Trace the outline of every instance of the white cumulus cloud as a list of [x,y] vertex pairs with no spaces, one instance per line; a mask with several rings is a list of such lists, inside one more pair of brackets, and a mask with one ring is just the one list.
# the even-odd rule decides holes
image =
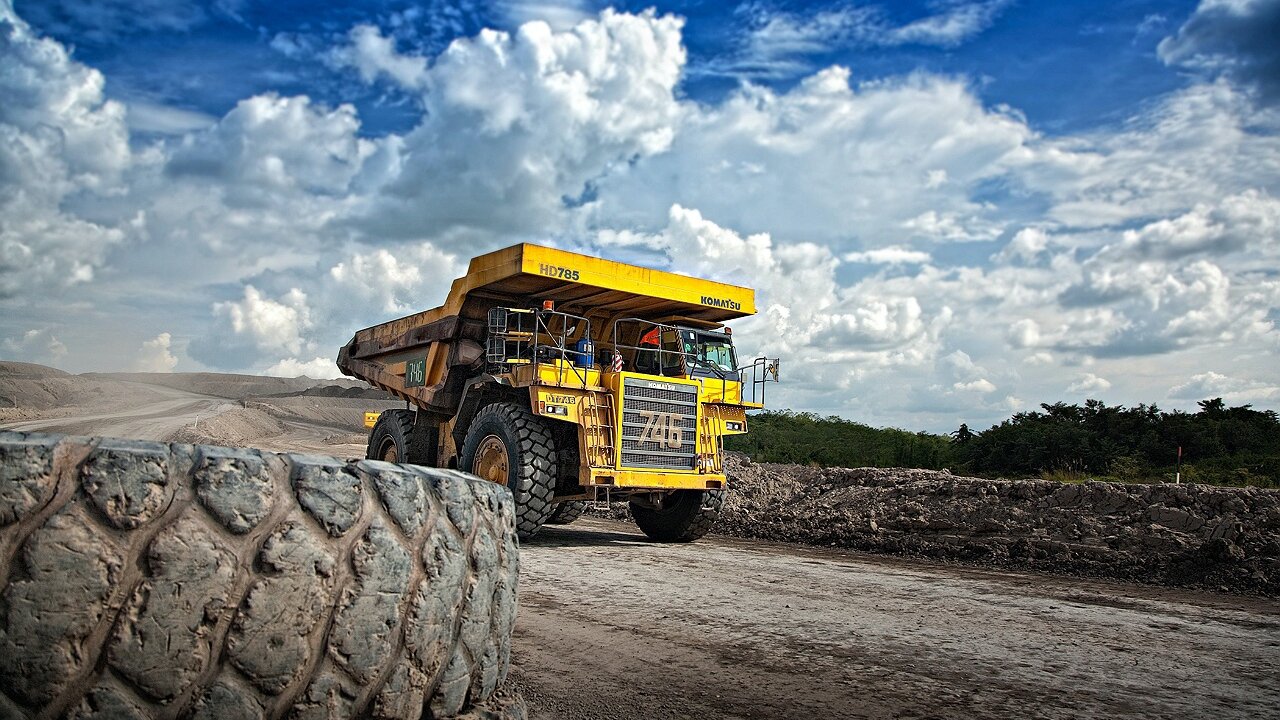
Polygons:
[[424,227],[437,234],[459,226],[511,233],[534,233],[557,224],[564,215],[566,200],[582,197],[589,184],[613,168],[669,149],[680,108],[674,94],[686,56],[681,41],[682,20],[649,12],[634,16],[608,10],[561,33],[542,22],[530,22],[513,33],[486,30],[473,38],[456,40],[437,58],[427,73],[426,113],[421,124],[393,146],[384,162],[394,164],[393,177],[369,204],[362,224],[368,231],[394,239],[422,237]]
[[1112,386],[1111,382],[1104,378],[1091,373],[1084,373],[1074,382],[1067,387],[1066,392],[1076,394],[1098,392],[1108,391]]
[[51,329],[30,329],[15,337],[6,337],[3,341],[3,347],[10,357],[31,362],[51,364],[55,365],[66,356],[68,352],[67,348],[53,333]]
[[89,282],[104,261],[107,250],[125,239],[125,230],[78,216],[68,208],[81,198],[114,194],[132,161],[123,105],[105,98],[103,74],[72,59],[66,48],[54,40],[40,37],[5,2],[0,4],[0,97],[5,98],[0,104],[0,300],[39,288],[43,292],[56,288]]
[[1194,13],[1179,29],[1175,35],[1162,40],[1158,47],[1158,55],[1164,63],[1201,71],[1223,73],[1237,81],[1256,88],[1267,103],[1280,99],[1280,49],[1275,40],[1280,34],[1280,3],[1275,0],[1202,0]]
[[1193,400],[1197,401],[1221,397],[1230,404],[1273,402],[1280,399],[1280,383],[1269,383],[1229,376],[1211,370],[1191,376],[1186,382],[1170,387],[1167,396],[1173,399]]
[[843,256],[842,260],[849,263],[894,265],[907,264],[921,264],[929,262],[932,258],[929,253],[911,249],[901,246],[889,246],[865,251],[849,253]]
[[134,363],[133,369],[142,372],[165,373],[172,372],[178,363],[178,359],[171,351],[172,338],[170,333],[162,332],[154,338],[143,342]]
[[[979,81],[919,72],[854,81],[848,67],[808,68],[808,57],[834,32],[871,46],[898,37],[945,46],[997,22],[1002,3],[938,3],[929,19],[889,21],[873,5],[850,5],[830,16],[753,5],[749,20],[769,62],[790,63],[797,82],[770,87],[745,83],[717,98],[687,99],[683,20],[653,12],[587,14],[575,3],[555,22],[533,22],[460,38],[437,55],[405,41],[424,18],[412,8],[385,15],[383,24],[277,36],[271,43],[297,60],[341,56],[352,74],[390,85],[422,115],[409,132],[370,134],[354,107],[275,93],[243,98],[218,119],[106,96],[107,79],[19,18],[0,0],[0,334],[9,353],[91,369],[116,369],[135,360],[137,341],[163,327],[184,328],[177,348],[150,347],[161,366],[171,357],[217,369],[317,376],[335,372],[330,359],[356,329],[438,304],[471,256],[528,240],[755,287],[760,315],[734,323],[742,357],[783,357],[786,380],[770,403],[917,429],[996,421],[1019,406],[1093,391],[1132,405],[1168,394],[1175,405],[1212,386],[1242,402],[1263,402],[1280,382],[1275,369],[1280,315],[1280,120],[1264,100],[1258,74],[1193,64],[1169,45],[1164,59],[1205,76],[1135,109],[1131,117],[1070,134],[1037,126],[1016,109],[984,103]],[[1246,58],[1188,24],[1178,36],[1204,56]],[[556,10],[523,3],[510,14],[553,19]]]
[[284,351],[296,353],[302,350],[304,333],[312,326],[310,309],[307,304],[306,294],[297,288],[292,288],[278,299],[269,298],[252,285],[245,285],[242,300],[217,303],[213,306],[214,315],[226,320],[234,334],[247,336],[258,347],[266,351]]
[[314,379],[335,379],[343,376],[336,366],[335,360],[331,358],[317,357],[309,361],[305,361],[294,358],[285,358],[263,370],[261,375],[280,377],[308,377]]
[[333,48],[327,56],[329,62],[339,67],[350,67],[355,69],[366,83],[371,83],[385,75],[397,85],[409,90],[419,90],[424,86],[427,74],[427,59],[420,56],[401,54],[396,48],[394,39],[383,35],[378,27],[361,23],[351,29],[348,36],[349,44]]

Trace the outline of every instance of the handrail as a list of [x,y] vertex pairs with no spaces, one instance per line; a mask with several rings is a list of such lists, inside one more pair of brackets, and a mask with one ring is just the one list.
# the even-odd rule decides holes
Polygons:
[[[558,311],[543,309],[535,312],[537,327],[545,331],[549,340],[555,340],[557,336],[552,332],[545,318],[552,316],[561,318],[561,329],[558,337],[560,341],[554,345],[554,350],[558,352],[561,362],[557,367],[557,381],[559,385],[564,385],[564,370],[566,366],[570,367],[584,389],[588,383],[588,375],[579,371],[579,366],[567,358],[570,351],[566,347],[570,333],[568,319],[574,319],[586,324],[583,336],[590,341],[591,335],[590,320],[584,317]],[[536,369],[540,363],[539,351],[544,347],[538,341],[538,332],[535,328],[534,347],[534,366],[536,375]],[[572,354],[579,355],[575,349]]]
[[[577,329],[579,322],[584,326],[582,337],[591,338],[591,321],[585,317],[548,309],[528,309],[496,307],[489,310],[489,346],[486,359],[493,364],[508,364],[512,362],[507,353],[507,343],[514,343],[517,358],[529,353],[528,363],[533,367],[536,376],[541,365],[546,364],[542,357],[545,353],[557,357],[562,361],[557,366],[557,383],[564,385],[566,367],[573,372],[583,389],[589,386],[589,374],[569,359],[571,354],[575,356],[581,354],[575,349],[571,350],[568,345],[570,334],[570,320],[575,321],[572,328]],[[559,318],[561,326],[558,331],[552,329],[551,318]],[[532,317],[532,327],[526,327],[525,318]],[[515,329],[511,329],[510,319],[516,317]]]
[[[751,387],[751,403],[765,405],[765,390],[767,381],[779,382],[780,359],[761,356],[756,358],[750,365],[740,367],[738,371],[742,388]],[[751,370],[751,383],[746,382],[745,377],[747,370]],[[747,402],[744,391],[743,400]]]
[[[620,349],[625,349],[649,352],[656,350],[658,354],[658,365],[659,375],[667,366],[666,355],[676,355],[683,359],[687,354],[682,351],[667,350],[662,347],[662,334],[670,330],[678,335],[680,329],[675,326],[635,317],[627,317],[614,320],[612,334],[612,348],[615,353]],[[655,349],[639,345],[627,345],[620,343],[618,338],[619,326],[625,323],[633,323],[651,326],[659,330],[659,341]]]

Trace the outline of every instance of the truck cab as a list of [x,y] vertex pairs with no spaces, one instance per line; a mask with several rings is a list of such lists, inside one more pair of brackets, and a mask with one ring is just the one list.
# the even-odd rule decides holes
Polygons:
[[665,329],[655,324],[652,337],[655,341],[650,349],[646,349],[644,342],[634,356],[634,364],[637,371],[657,375],[686,377],[727,378],[736,373],[738,368],[731,332],[728,328],[713,330],[698,329],[676,325]]

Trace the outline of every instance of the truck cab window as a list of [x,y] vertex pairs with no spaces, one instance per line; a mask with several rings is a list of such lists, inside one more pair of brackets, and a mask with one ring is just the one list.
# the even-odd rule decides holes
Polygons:
[[737,371],[736,355],[731,340],[726,337],[704,334],[700,336],[697,348],[697,359],[710,368],[723,373]]

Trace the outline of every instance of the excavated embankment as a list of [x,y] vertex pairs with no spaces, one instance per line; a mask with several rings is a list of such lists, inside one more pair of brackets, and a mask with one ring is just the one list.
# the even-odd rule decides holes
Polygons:
[[[733,535],[996,566],[1257,594],[1280,595],[1280,491],[1195,485],[1132,485],[1096,482],[1073,484],[1036,480],[991,480],[958,476],[942,471],[885,468],[825,469],[755,463],[741,456],[730,456],[727,465],[731,488],[713,532]],[[617,507],[614,515],[625,515],[625,507]]]

